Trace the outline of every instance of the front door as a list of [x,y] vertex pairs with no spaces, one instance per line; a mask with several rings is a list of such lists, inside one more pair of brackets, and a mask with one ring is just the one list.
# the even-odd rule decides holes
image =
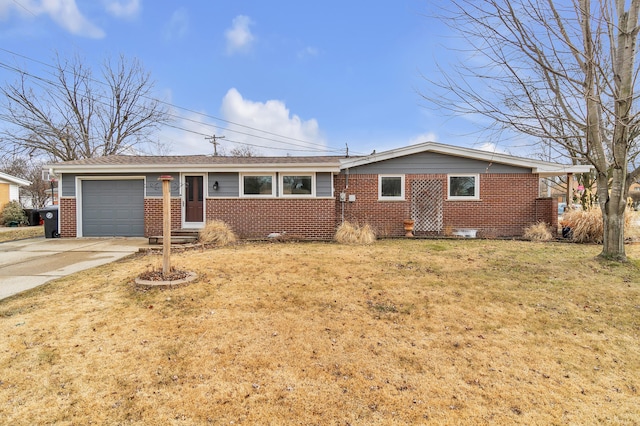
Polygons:
[[202,175],[198,176],[185,176],[185,182],[184,217],[185,227],[200,227],[203,225],[204,213],[204,180]]

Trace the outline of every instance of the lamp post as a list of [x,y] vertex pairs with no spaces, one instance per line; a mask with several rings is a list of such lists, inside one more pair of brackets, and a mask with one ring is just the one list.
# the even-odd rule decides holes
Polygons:
[[171,238],[171,212],[170,183],[173,179],[173,177],[169,175],[163,175],[158,178],[158,180],[162,181],[163,197],[163,275],[167,277],[171,270],[170,262]]
[[56,179],[55,178],[51,178],[50,183],[51,189],[51,193],[52,205],[55,205],[54,188],[54,184],[56,183]]

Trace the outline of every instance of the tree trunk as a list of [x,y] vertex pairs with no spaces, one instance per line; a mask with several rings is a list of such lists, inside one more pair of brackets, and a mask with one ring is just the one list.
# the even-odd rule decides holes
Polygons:
[[610,190],[607,187],[607,180],[606,175],[598,180],[598,187],[599,199],[607,200],[601,204],[603,219],[603,248],[599,257],[617,261],[627,261],[624,244],[624,228],[626,204],[626,200],[624,188],[625,176],[615,176],[618,174],[626,174],[626,171],[618,169],[613,169],[612,186]]
[[624,211],[621,215],[618,211],[603,215],[604,227],[603,246],[603,250],[599,257],[623,262],[627,260],[624,245]]

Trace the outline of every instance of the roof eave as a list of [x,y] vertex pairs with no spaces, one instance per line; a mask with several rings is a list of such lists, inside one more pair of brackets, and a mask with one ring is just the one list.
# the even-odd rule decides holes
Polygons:
[[0,178],[11,183],[15,184],[19,186],[28,186],[32,184],[32,182],[27,180],[3,173],[0,173]]
[[524,158],[498,153],[448,145],[432,142],[423,143],[391,150],[362,157],[341,159],[341,169],[355,167],[409,155],[425,152],[430,152],[467,158],[496,163],[500,163],[525,168],[531,169],[533,173],[543,174],[548,177],[562,175],[569,173],[588,173],[593,168],[590,166],[577,166],[565,165],[537,160]]
[[553,169],[544,168],[532,169],[533,173],[536,173],[540,175],[540,177],[548,177],[563,176],[569,174],[575,174],[588,173],[593,170],[593,166],[587,165],[568,165],[564,167],[560,167]]
[[339,164],[312,164],[308,163],[274,164],[269,164],[169,164],[107,165],[49,165],[55,173],[72,173],[76,174],[83,173],[124,173],[157,172],[161,173],[206,172],[274,172],[292,170],[298,171],[338,173],[340,170]]

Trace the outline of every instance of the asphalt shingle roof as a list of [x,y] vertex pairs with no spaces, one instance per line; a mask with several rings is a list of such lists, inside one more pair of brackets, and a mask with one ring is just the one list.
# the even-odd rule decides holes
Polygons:
[[264,164],[336,164],[344,157],[340,156],[306,156],[262,157],[242,157],[220,156],[197,155],[179,156],[142,156],[120,155],[81,159],[57,163],[56,165],[60,165],[71,166],[75,165],[82,166],[89,166],[93,165],[97,166],[140,165],[241,165]]

